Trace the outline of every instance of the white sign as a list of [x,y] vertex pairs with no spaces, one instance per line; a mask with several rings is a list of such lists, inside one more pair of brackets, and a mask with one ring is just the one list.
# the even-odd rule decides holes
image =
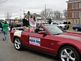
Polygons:
[[40,46],[40,38],[30,37],[29,38],[29,44],[33,45]]

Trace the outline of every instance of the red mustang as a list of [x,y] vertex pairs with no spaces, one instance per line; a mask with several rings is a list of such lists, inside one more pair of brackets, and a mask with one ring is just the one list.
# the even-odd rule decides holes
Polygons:
[[22,46],[25,46],[31,49],[38,51],[42,53],[50,54],[53,55],[58,56],[60,61],[80,61],[81,49],[81,34],[76,33],[72,32],[64,32],[56,26],[54,25],[40,25],[42,26],[38,26],[35,30],[34,32],[27,31],[17,30],[12,30],[10,33],[11,40],[14,45],[15,49],[20,50],[24,47]]

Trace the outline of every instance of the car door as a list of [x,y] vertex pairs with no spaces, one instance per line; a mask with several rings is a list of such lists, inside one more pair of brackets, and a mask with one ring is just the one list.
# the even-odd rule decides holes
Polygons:
[[41,43],[42,50],[48,53],[52,53],[51,54],[55,53],[58,47],[58,41],[56,39],[58,38],[56,36],[49,34],[45,35],[47,36],[42,36],[44,37],[40,40],[42,40]]
[[[41,26],[40,28],[38,28],[35,30],[36,32],[31,32],[29,35],[29,46],[32,48],[41,49],[41,43],[43,36],[43,34],[40,34],[39,31],[43,31],[44,30]],[[36,30],[37,30],[38,31],[36,31]]]
[[53,47],[55,44],[54,45],[55,41],[53,41],[53,37],[49,34],[45,34],[48,32],[45,30],[41,30],[43,31],[39,31],[38,33],[30,33],[29,36],[29,46],[34,49],[37,50],[45,52],[50,53],[54,52],[54,48],[53,50],[54,47]]

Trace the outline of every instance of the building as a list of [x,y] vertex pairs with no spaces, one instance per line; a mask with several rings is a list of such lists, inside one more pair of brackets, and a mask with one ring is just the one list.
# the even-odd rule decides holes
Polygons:
[[68,1],[67,2],[67,19],[73,24],[77,24],[81,23],[81,0],[70,0]]

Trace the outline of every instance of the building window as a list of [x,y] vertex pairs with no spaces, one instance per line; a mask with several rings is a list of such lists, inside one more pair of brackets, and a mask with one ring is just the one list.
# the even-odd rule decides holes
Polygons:
[[78,3],[72,3],[72,9],[78,9]]
[[69,0],[69,2],[73,2],[73,0]]
[[77,11],[73,11],[72,14],[72,18],[78,19],[79,17],[79,12]]
[[68,18],[71,19],[72,17],[72,11],[68,11]]
[[74,2],[78,0],[76,0],[69,0],[69,2]]
[[74,11],[72,11],[72,18],[74,18]]
[[68,10],[72,9],[72,3],[68,3]]
[[69,2],[72,2],[70,3],[75,2],[81,1],[81,0],[69,0]]
[[81,11],[79,11],[79,18],[81,18]]
[[81,8],[81,3],[79,3],[79,8]]
[[78,11],[74,11],[74,18],[77,18],[75,19],[79,18],[79,12]]

